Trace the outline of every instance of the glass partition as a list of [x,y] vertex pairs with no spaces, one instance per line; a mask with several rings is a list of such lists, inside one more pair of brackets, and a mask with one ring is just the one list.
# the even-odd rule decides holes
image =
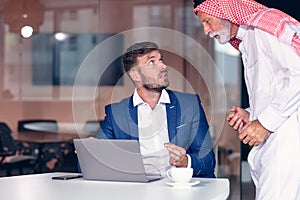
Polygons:
[[[0,97],[1,119],[9,124],[14,131],[19,118],[53,118],[60,122],[84,122],[88,120],[104,119],[104,105],[118,101],[133,92],[132,82],[121,72],[120,57],[123,51],[134,42],[147,40],[151,40],[159,44],[163,51],[165,60],[169,68],[170,84],[171,89],[199,94],[210,125],[218,164],[216,171],[217,177],[225,177],[230,179],[231,189],[230,199],[239,199],[240,193],[240,144],[236,133],[226,125],[225,115],[232,105],[240,105],[241,77],[241,71],[239,54],[230,46],[220,46],[203,33],[202,27],[197,18],[192,12],[193,4],[191,0],[152,0],[148,1],[134,0],[41,0],[40,3],[43,8],[39,15],[43,22],[34,24],[33,35],[25,38],[21,35],[20,28],[26,24],[27,15],[21,15],[19,28],[10,29],[14,22],[8,22],[5,10],[7,1],[0,1],[0,23],[1,27],[0,42]],[[34,15],[36,10],[29,10],[25,14]],[[9,10],[17,16],[19,11]]]

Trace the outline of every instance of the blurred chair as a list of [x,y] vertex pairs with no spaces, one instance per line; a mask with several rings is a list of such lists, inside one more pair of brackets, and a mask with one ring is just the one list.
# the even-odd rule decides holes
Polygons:
[[[55,133],[58,132],[59,128],[58,127],[57,121],[52,119],[24,119],[18,121],[17,128],[18,132],[33,132],[31,133],[38,132],[45,132],[49,133],[51,132]],[[31,143],[25,142],[22,142],[18,143],[18,145],[22,150],[21,154],[28,155],[33,155],[37,156],[40,154],[38,144]],[[35,123],[40,124],[38,123],[46,124],[51,128],[48,128],[48,129],[42,126],[43,127],[38,128],[38,127],[33,129],[27,128],[26,129],[26,125],[34,124]]]
[[[23,120],[19,120],[18,123],[18,131],[21,132],[28,132],[37,131],[42,132],[40,131],[51,132],[58,132],[59,128],[56,120],[50,119],[27,119]],[[36,123],[37,128],[32,129],[26,128],[26,124],[27,125],[33,124]],[[41,125],[40,130],[38,126],[40,123]],[[46,128],[49,127],[48,129]]]
[[[52,162],[56,163],[59,161],[59,157],[61,157],[61,151],[64,151],[61,147],[62,143],[46,143],[40,144],[42,143],[26,142],[22,142],[17,144],[22,148],[22,154],[27,155],[33,155],[37,156],[39,160],[39,165],[38,163],[36,170],[35,168],[35,172],[42,172],[43,169],[46,173],[48,170],[46,166],[47,162]],[[33,134],[36,132],[40,132],[38,133],[45,132],[46,135],[47,134],[51,133],[56,134],[59,130],[59,128],[56,120],[50,119],[24,119],[18,121],[18,125],[17,126],[18,132],[27,132],[31,134]],[[28,126],[34,127],[32,128],[28,128]]]
[[[44,172],[61,171],[65,171],[65,168],[69,163],[72,159],[74,150],[73,144],[69,142],[46,142],[42,144],[40,143],[28,143],[22,142],[21,144],[23,151],[22,153],[26,155],[36,155],[39,159],[39,164],[38,168],[36,168],[35,172]],[[18,121],[18,132],[27,132],[33,134],[36,132],[43,132],[46,134],[59,134],[59,127],[57,121],[53,119],[25,119]]]
[[20,174],[24,174],[24,169],[29,169],[29,173],[32,173],[36,163],[37,163],[37,158],[36,156],[24,155],[18,155],[18,148],[12,136],[11,135],[11,130],[6,123],[2,122],[0,122],[0,160],[1,158],[0,166],[0,170],[4,170],[6,176],[11,176],[13,170],[18,170]]
[[96,136],[98,133],[101,126],[101,124],[103,120],[87,120],[84,125],[83,127],[83,131],[86,133],[89,133],[91,137],[92,136]]

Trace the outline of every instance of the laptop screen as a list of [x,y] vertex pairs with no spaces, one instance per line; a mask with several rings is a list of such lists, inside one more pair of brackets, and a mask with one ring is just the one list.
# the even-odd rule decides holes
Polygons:
[[[140,150],[139,144],[137,140],[120,140],[98,139],[93,139],[87,138],[85,139],[74,139],[74,144],[76,149],[79,162],[82,173],[84,178],[90,180],[99,180],[120,181],[143,182],[148,182],[149,180],[146,175],[142,157]],[[156,179],[161,178],[161,176],[151,176],[151,178]]]

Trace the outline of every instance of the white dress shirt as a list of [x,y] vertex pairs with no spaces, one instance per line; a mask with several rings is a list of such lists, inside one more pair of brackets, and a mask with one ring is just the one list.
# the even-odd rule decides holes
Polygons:
[[[140,147],[141,152],[144,158],[143,160],[145,167],[147,173],[154,173],[158,172],[164,176],[166,171],[171,167],[169,163],[170,158],[168,150],[164,147],[164,143],[168,143],[169,141],[166,108],[165,104],[170,104],[170,99],[168,93],[164,90],[163,90],[160,98],[155,108],[152,110],[149,104],[145,103],[138,94],[136,89],[133,95],[133,105],[138,107],[138,127]],[[188,167],[192,166],[191,165],[191,159],[188,154]]]
[[138,127],[140,147],[141,152],[144,158],[143,160],[145,165],[146,173],[156,173],[158,172],[163,175],[169,166],[169,153],[164,146],[164,142],[165,143],[169,142],[168,132],[167,119],[165,104],[170,102],[169,96],[165,90],[163,90],[160,98],[156,107],[152,110],[150,106],[141,99],[136,89],[133,96],[133,102],[134,106],[138,106]]

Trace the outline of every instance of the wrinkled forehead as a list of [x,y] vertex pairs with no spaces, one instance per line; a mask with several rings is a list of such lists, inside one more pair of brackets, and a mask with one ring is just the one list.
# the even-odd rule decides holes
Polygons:
[[162,57],[159,50],[154,50],[145,54],[140,54],[137,58],[137,62],[138,64],[142,63],[146,63],[148,60],[155,59],[160,59]]
[[159,55],[160,56],[161,55],[159,50],[153,50],[151,51],[150,51],[144,54],[140,54],[136,57],[143,59],[147,59],[145,58],[151,59],[149,58],[154,57]]
[[198,12],[197,15],[201,23],[209,19],[213,19],[218,18],[211,15],[207,14],[203,12]]

